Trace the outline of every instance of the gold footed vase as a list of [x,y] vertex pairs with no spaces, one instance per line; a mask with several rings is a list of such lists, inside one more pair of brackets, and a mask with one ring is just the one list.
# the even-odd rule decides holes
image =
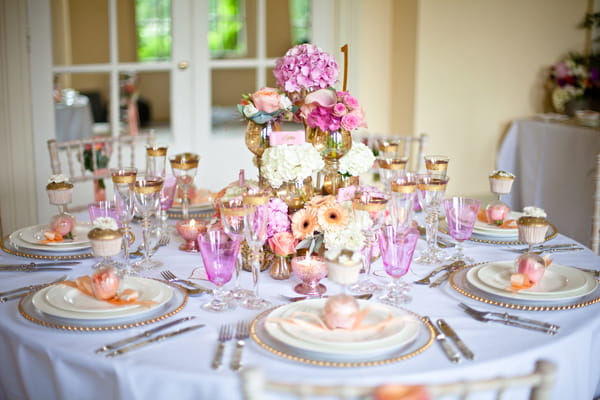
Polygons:
[[325,163],[325,167],[318,173],[316,189],[321,193],[325,195],[329,194],[333,195],[337,195],[339,188],[344,187],[343,176],[338,172],[339,168],[339,159],[348,153],[352,147],[352,136],[350,132],[341,128],[335,131],[324,131],[319,128],[311,128],[307,126],[305,130],[306,132],[306,139],[312,144],[322,157]]
[[246,128],[245,142],[248,149],[255,155],[253,160],[255,165],[258,169],[259,183],[260,187],[264,187],[267,181],[263,178],[261,170],[262,166],[262,156],[264,152],[270,145],[270,138],[271,132],[277,128],[277,127],[273,125],[271,120],[264,124],[257,124],[253,121],[249,121]]
[[275,255],[271,265],[269,273],[272,278],[278,280],[284,280],[290,278],[292,270],[291,263],[291,257],[287,256],[283,256]]
[[[240,250],[242,257],[242,269],[251,273],[252,269],[252,252],[249,246],[245,240],[241,244]],[[266,249],[266,247],[259,253],[261,269],[260,270],[261,272],[266,270],[271,266],[274,255],[271,251]]]
[[310,176],[303,180],[300,180],[284,182],[279,188],[273,188],[273,195],[285,202],[288,207],[288,213],[291,214],[304,207],[305,203],[314,195],[314,188],[312,180]]

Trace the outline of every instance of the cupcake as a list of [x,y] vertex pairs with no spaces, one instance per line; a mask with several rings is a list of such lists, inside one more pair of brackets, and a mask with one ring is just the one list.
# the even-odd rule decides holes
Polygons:
[[546,233],[549,227],[549,223],[546,219],[546,214],[542,209],[535,207],[524,207],[524,215],[517,220],[519,235],[519,240],[531,244],[542,243],[545,239]]
[[354,325],[358,316],[359,308],[358,302],[354,297],[347,295],[337,295],[329,298],[325,305],[325,324],[331,329],[351,329]]
[[50,203],[54,205],[65,205],[71,202],[72,198],[73,185],[68,181],[68,177],[62,174],[58,174],[56,175],[51,175],[47,184],[46,189]]
[[362,266],[360,262],[357,262],[352,258],[342,254],[336,261],[327,261],[328,279],[341,285],[348,285],[356,283]]
[[491,192],[498,194],[506,194],[510,193],[512,185],[514,181],[515,177],[512,173],[504,171],[493,171],[489,176],[489,183]]
[[91,242],[94,255],[98,257],[110,257],[119,254],[121,249],[123,233],[119,230],[116,222],[113,218],[107,217],[101,217],[94,220],[94,228],[87,234]]

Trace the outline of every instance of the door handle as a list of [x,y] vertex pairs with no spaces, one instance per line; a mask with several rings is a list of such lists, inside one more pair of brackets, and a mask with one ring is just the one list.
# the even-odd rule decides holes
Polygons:
[[180,61],[178,64],[178,68],[181,70],[186,70],[189,66],[189,62],[187,61]]

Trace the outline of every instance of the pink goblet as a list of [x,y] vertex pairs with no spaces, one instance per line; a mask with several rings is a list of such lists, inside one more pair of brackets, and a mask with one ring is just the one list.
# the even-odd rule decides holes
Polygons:
[[448,225],[450,235],[457,241],[456,251],[454,255],[450,256],[447,260],[456,261],[462,261],[466,263],[473,262],[473,259],[464,255],[462,244],[463,241],[470,238],[476,221],[480,205],[480,200],[458,197],[452,197],[452,198],[444,200],[444,204],[446,212],[446,218]]
[[379,244],[386,273],[392,277],[393,281],[387,293],[379,298],[382,302],[395,306],[410,302],[413,299],[407,294],[410,289],[410,284],[402,283],[402,277],[409,271],[419,234],[417,229],[411,226],[403,229],[396,225],[384,225],[381,229],[379,235]]
[[209,302],[202,306],[204,310],[216,312],[221,312],[230,309],[235,308],[235,304],[226,298],[223,286],[231,280],[240,246],[241,238],[233,238],[228,235],[222,230],[212,230],[198,236],[197,240],[200,251],[208,278],[216,287],[213,291],[213,299]]
[[176,223],[176,227],[177,231],[181,237],[185,240],[185,243],[179,246],[180,250],[188,252],[198,252],[199,250],[197,243],[197,239],[199,235],[205,233],[207,230],[208,221],[202,220],[188,219],[190,220],[181,220]]
[[293,289],[298,293],[309,296],[319,296],[326,292],[327,288],[318,282],[327,275],[327,265],[324,258],[319,256],[308,256],[299,256],[292,258],[291,263],[293,272],[302,282]]
[[90,221],[93,223],[96,218],[103,217],[109,217],[114,219],[118,224],[119,228],[121,227],[121,223],[119,222],[119,218],[117,218],[117,212],[116,207],[114,201],[101,201],[97,202],[88,204],[88,212],[90,217]]

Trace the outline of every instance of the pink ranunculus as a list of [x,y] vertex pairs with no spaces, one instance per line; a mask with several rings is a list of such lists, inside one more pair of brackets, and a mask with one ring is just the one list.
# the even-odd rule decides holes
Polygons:
[[346,130],[350,131],[356,129],[359,125],[360,122],[357,116],[351,113],[343,116],[341,120],[341,127]]
[[502,203],[494,204],[489,205],[486,209],[486,213],[487,219],[489,224],[501,225],[507,217],[509,212],[510,212],[510,208],[506,204]]
[[347,114],[348,112],[348,110],[344,104],[340,103],[336,103],[333,108],[333,115],[339,117],[341,117]]
[[255,106],[258,110],[263,111],[267,113],[272,113],[280,109],[280,96],[276,89],[268,87],[264,87],[252,94],[251,98]]
[[268,240],[270,248],[276,255],[281,256],[286,256],[295,253],[295,248],[297,244],[297,240],[296,240],[291,232],[279,232],[274,235]]
[[330,108],[336,104],[337,100],[335,91],[328,89],[320,89],[315,91],[308,94],[305,99],[305,103],[317,103],[321,106]]

